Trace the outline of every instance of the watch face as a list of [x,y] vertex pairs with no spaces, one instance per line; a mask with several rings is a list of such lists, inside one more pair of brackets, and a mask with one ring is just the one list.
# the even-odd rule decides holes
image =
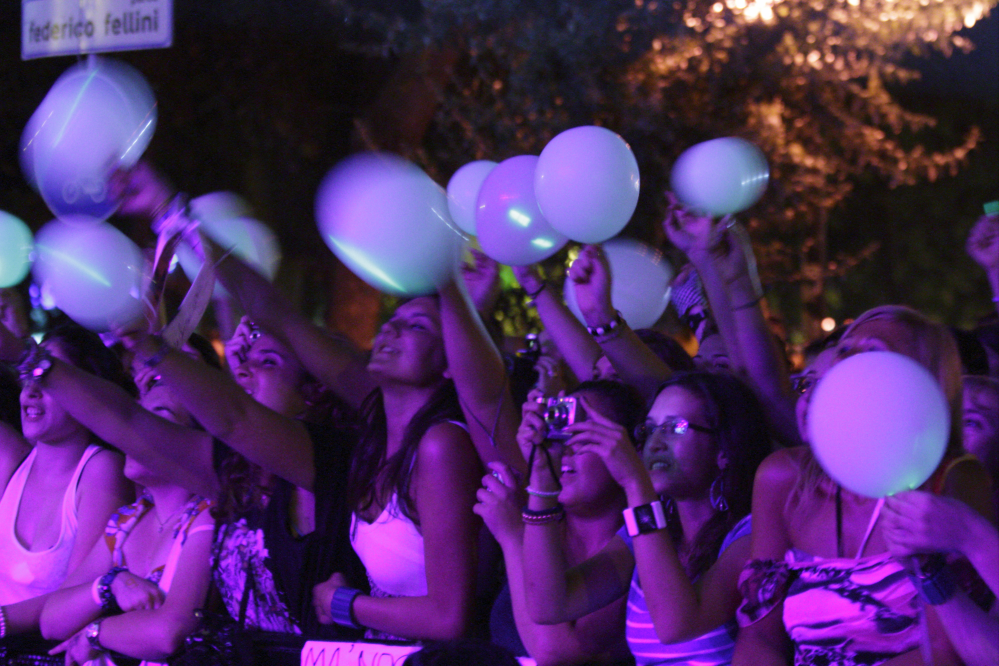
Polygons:
[[640,534],[658,529],[654,513],[651,506],[642,506],[635,510],[635,515],[636,521],[638,528]]

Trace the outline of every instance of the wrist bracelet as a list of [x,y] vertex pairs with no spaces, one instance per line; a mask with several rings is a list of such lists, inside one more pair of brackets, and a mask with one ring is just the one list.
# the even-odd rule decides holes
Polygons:
[[737,311],[752,308],[758,305],[763,298],[763,296],[760,296],[753,300],[738,306],[734,306],[731,308],[733,311]]
[[101,624],[104,618],[99,618],[92,622],[85,628],[84,632],[90,646],[94,649],[101,652],[105,652],[105,650],[100,643],[100,636]]
[[930,557],[924,565],[919,567],[915,582],[920,597],[924,603],[931,605],[941,605],[952,598],[956,590],[956,582],[954,574],[946,562],[944,556],[938,554]]
[[535,300],[540,293],[547,287],[547,282],[542,280],[541,286],[533,292],[528,291],[525,289],[527,295],[531,301]]
[[593,327],[587,326],[586,329],[589,334],[594,337],[605,336],[620,326],[624,321],[619,311],[615,311],[615,316],[609,323]]
[[361,591],[357,589],[342,586],[335,589],[330,604],[330,612],[332,619],[336,624],[356,629],[364,628],[355,620],[352,608],[354,601]]
[[631,508],[626,508],[623,512],[624,519],[628,534],[632,537],[656,531],[667,527],[666,517],[663,505],[659,499],[652,502]]
[[530,495],[541,498],[555,498],[559,496],[561,491],[560,490],[550,491],[543,491],[534,489],[528,486],[525,490]]
[[522,519],[525,524],[532,525],[542,525],[554,522],[559,522],[563,520],[565,516],[564,506],[560,503],[554,507],[547,509],[537,511],[529,509],[524,509],[522,513]]
[[3,606],[0,606],[0,639],[2,639],[6,636],[7,630],[7,623],[5,611],[3,610]]
[[112,583],[119,573],[127,571],[127,568],[122,566],[114,566],[98,580],[97,589],[97,593],[102,609],[106,611],[117,612],[121,612],[111,588]]

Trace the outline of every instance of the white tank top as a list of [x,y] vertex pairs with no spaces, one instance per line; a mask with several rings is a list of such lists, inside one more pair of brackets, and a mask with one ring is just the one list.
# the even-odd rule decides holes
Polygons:
[[42,551],[28,551],[16,536],[16,521],[23,494],[25,484],[37,454],[37,449],[33,449],[12,476],[0,500],[0,605],[12,604],[54,591],[60,586],[68,573],[69,562],[74,545],[78,527],[78,514],[76,504],[76,493],[80,477],[86,464],[93,455],[102,450],[100,446],[92,444],[87,447],[74,471],[63,497],[60,532],[57,541],[52,547]]
[[364,565],[371,583],[383,592],[393,596],[423,596],[427,594],[427,588],[423,539],[413,523],[403,515],[398,505],[398,498],[394,493],[388,504],[374,522],[368,523],[356,514],[352,515],[351,538],[352,546]]

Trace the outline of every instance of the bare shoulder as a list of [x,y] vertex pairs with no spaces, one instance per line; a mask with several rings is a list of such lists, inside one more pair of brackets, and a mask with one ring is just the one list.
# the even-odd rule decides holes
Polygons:
[[419,458],[430,461],[436,460],[443,461],[469,455],[476,456],[475,451],[468,433],[461,425],[451,422],[441,422],[430,427],[422,437],[419,445],[418,454]]
[[759,467],[756,474],[756,488],[764,490],[780,488],[789,491],[804,469],[811,456],[810,452],[806,446],[801,446],[777,450],[768,456]]
[[81,474],[81,485],[87,483],[107,483],[123,477],[124,455],[112,449],[103,448],[91,456],[85,465]]

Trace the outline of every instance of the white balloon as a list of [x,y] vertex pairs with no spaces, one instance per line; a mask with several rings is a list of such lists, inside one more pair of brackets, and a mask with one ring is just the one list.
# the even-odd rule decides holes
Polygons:
[[671,173],[671,185],[678,198],[690,209],[715,216],[737,213],[752,206],[764,193],[769,179],[769,171],[766,159],[758,147],[747,141],[732,136],[703,142],[688,149],[677,160]]
[[640,187],[639,167],[633,153],[622,137],[610,130],[596,126],[581,126],[562,132],[550,141],[541,153],[536,167],[534,187],[538,205],[552,227],[569,238],[582,243],[599,243],[615,236],[626,226],[637,206]]
[[418,167],[395,155],[379,153],[361,153],[344,160],[330,171],[320,186],[316,201],[316,217],[321,235],[334,254],[358,276],[379,290],[396,295],[413,296],[431,293],[457,269],[464,240],[451,219],[445,192]]
[[148,83],[135,69],[124,63],[94,57],[70,68],[56,81],[27,125],[22,136],[21,157],[22,168],[34,170],[26,178],[36,186],[52,212],[63,221],[74,223],[94,223],[108,218],[119,205],[110,195],[107,179],[119,167],[130,167],[136,163],[152,137],[157,120],[156,102]]
[[809,405],[808,422],[810,444],[819,463],[831,478],[844,487],[860,495],[877,498],[921,486],[937,468],[945,451],[950,431],[950,416],[946,399],[934,376],[924,367],[909,357],[894,352],[881,351],[861,353],[839,362],[828,371],[815,388]]
[[447,189],[449,211],[454,222],[462,229],[470,235],[476,235],[475,219],[477,198],[483,182],[497,163],[489,160],[477,160],[464,165],[455,172],[449,181]]
[[[673,269],[660,251],[633,239],[615,238],[602,244],[602,250],[609,263],[611,275],[611,302],[631,328],[636,329],[652,327],[664,313],[669,301],[671,290],[670,285],[673,275]],[[567,305],[580,321],[585,321],[576,301],[575,284],[568,277],[565,284],[564,295]]]
[[130,323],[142,315],[142,290],[144,261],[140,250],[127,236],[106,223],[82,226],[53,221],[40,230],[36,238],[37,259],[34,268],[35,278],[51,295],[56,306],[78,323],[92,330],[104,331]]

